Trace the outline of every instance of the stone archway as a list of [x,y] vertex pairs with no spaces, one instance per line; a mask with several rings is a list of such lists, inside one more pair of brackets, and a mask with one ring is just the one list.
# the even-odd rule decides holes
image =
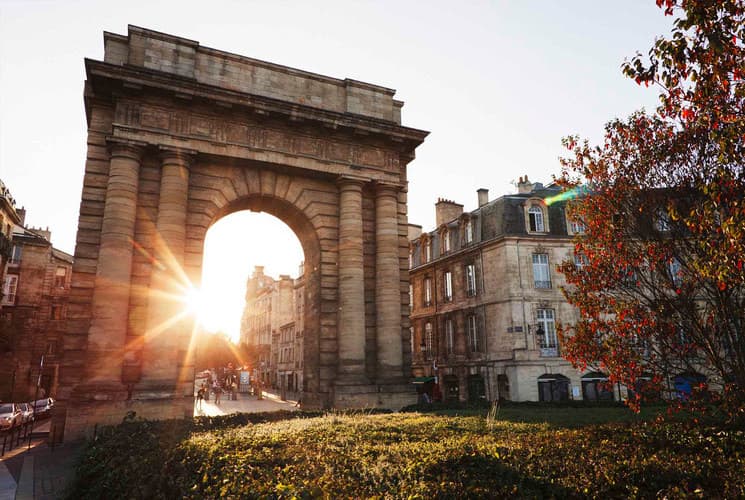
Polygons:
[[393,100],[394,90],[351,80],[339,80],[201,47],[198,42],[130,26],[127,36],[105,33],[105,61],[86,60],[86,112],[89,126],[88,147],[67,329],[64,341],[59,402],[53,421],[54,437],[77,437],[90,432],[96,424],[117,423],[130,411],[149,418],[173,418],[191,414],[193,363],[188,350],[193,321],[183,315],[179,295],[200,277],[204,236],[212,223],[229,212],[247,208],[274,214],[294,230],[304,248],[309,275],[307,320],[312,327],[304,358],[310,386],[302,401],[317,407],[400,407],[416,398],[408,384],[410,363],[407,265],[406,166],[428,133],[400,125],[401,102]]

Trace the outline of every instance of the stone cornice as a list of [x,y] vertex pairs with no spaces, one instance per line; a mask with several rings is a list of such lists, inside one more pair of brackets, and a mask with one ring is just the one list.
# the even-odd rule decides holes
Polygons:
[[146,87],[168,92],[179,98],[201,98],[223,106],[237,106],[244,107],[258,113],[271,114],[282,116],[292,121],[300,119],[316,122],[332,129],[343,128],[378,135],[398,143],[406,143],[405,152],[413,154],[414,148],[423,142],[430,132],[399,125],[393,122],[347,112],[343,113],[232,90],[201,83],[190,78],[145,68],[127,65],[122,66],[85,58],[86,73],[89,85],[96,89],[99,78],[116,82],[135,90]]

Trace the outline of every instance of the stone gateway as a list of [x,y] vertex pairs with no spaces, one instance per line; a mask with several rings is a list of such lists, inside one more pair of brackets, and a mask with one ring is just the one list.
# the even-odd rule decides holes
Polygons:
[[[189,345],[195,323],[184,307],[184,297],[200,280],[205,235],[210,226],[224,215],[244,209],[271,213],[293,229],[303,247],[306,265],[304,374],[304,407],[377,407],[397,409],[416,398],[410,382],[411,353],[408,314],[407,165],[428,133],[401,125],[401,102],[394,99],[394,90],[353,80],[336,79],[207,48],[191,40],[130,26],[127,36],[104,33],[105,61],[86,60],[85,106],[88,125],[88,146],[57,407],[53,419],[52,439],[72,439],[91,433],[96,425],[118,423],[131,411],[144,418],[178,418],[192,415],[194,358]],[[262,245],[262,234],[255,234],[255,244]]]

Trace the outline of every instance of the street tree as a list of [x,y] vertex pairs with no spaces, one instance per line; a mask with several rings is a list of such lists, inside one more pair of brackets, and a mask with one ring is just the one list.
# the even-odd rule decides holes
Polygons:
[[560,327],[564,355],[579,368],[594,367],[607,372],[611,383],[620,382],[637,391],[629,403],[636,407],[643,393],[660,394],[677,374],[695,383],[705,380],[722,387],[740,409],[745,404],[745,200],[745,0],[655,0],[664,14],[676,17],[670,36],[658,39],[646,56],[638,54],[623,65],[623,72],[640,85],[658,87],[661,104],[654,113],[639,112],[606,124],[604,142],[594,147],[574,135],[563,140],[570,153],[562,162],[561,182],[567,190],[569,216],[585,225],[585,232],[575,239],[575,259],[560,266],[568,284],[564,291],[568,301],[579,309],[578,322]]

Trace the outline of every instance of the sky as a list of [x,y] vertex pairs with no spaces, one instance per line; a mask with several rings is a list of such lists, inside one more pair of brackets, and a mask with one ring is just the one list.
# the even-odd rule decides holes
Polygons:
[[[650,111],[657,105],[657,92],[637,85],[622,75],[620,64],[638,51],[646,53],[657,36],[669,33],[671,23],[650,0],[543,0],[443,1],[369,0],[319,1],[248,0],[176,1],[0,0],[0,178],[27,213],[27,225],[51,229],[54,246],[73,254],[86,149],[86,124],[83,104],[84,58],[103,60],[103,30],[126,35],[128,23],[188,38],[210,47],[334,77],[355,79],[397,89],[396,99],[404,101],[402,124],[431,132],[409,166],[409,222],[434,229],[434,204],[439,197],[455,200],[469,210],[477,207],[477,188],[488,188],[491,199],[514,191],[519,176],[546,183],[560,171],[561,137],[575,133],[596,143],[602,139],[604,123],[644,107]],[[242,304],[246,278],[256,265],[265,265],[267,273],[296,275],[303,254],[293,234],[280,222],[264,214],[239,214],[218,221],[208,234],[205,251],[205,273],[202,288],[213,287],[211,306],[214,326],[235,335],[237,309]],[[249,235],[265,234],[260,247]]]

